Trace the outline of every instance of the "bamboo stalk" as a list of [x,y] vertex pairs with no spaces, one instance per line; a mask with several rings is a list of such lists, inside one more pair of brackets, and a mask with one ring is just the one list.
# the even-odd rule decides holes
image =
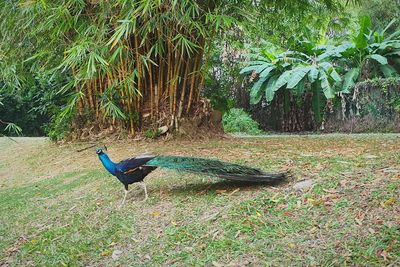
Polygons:
[[186,109],[186,113],[189,113],[191,106],[193,98],[193,94],[195,83],[196,78],[197,74],[197,70],[200,59],[200,54],[198,54],[195,59],[195,60],[192,71],[192,75],[190,91],[189,95],[188,104]]
[[171,41],[172,40],[168,39],[168,61],[167,65],[168,69],[167,74],[167,84],[169,99],[169,108],[171,115],[172,113],[172,101],[173,103],[172,94],[172,79],[173,75],[172,58],[172,52],[173,54]]
[[98,78],[95,78],[94,81],[94,90],[95,108],[96,120],[98,120],[99,116],[99,107],[98,102],[96,98],[96,94],[95,94],[98,88],[97,85],[98,87],[97,80],[98,82]]
[[[124,83],[124,88],[127,99],[126,98],[126,103],[129,116],[129,131],[132,133],[130,134],[134,134],[134,124],[132,116],[132,96],[128,88],[127,84]],[[128,65],[127,60],[124,61],[122,58],[122,54],[120,57],[122,71],[124,74],[124,76],[125,78],[128,73],[127,67]]]
[[175,80],[173,94],[173,112],[172,112],[174,116],[176,115],[177,101],[177,91],[179,86],[180,80],[180,75],[179,77],[181,67],[182,65],[183,58],[181,54],[177,51],[178,64],[176,65],[175,74]]
[[186,88],[188,77],[187,78],[188,74],[189,66],[187,66],[184,71],[182,89],[179,105],[178,112],[178,118],[181,118],[183,109],[183,103],[185,99]]
[[[134,41],[136,61],[136,69],[138,74],[137,77],[138,82],[137,83],[137,89],[138,93],[141,93],[141,82],[142,84],[141,77],[141,67],[139,55],[139,44],[137,35],[134,36]],[[139,113],[140,107],[140,96],[141,95],[137,94],[136,99],[136,105],[137,105],[136,109]]]

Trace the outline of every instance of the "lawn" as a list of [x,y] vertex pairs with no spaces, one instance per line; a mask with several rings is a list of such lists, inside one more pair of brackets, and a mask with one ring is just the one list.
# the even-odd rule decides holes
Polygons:
[[[400,264],[400,135],[377,135],[277,136],[258,138],[231,138],[195,141],[119,142],[107,143],[109,156],[116,161],[144,152],[172,155],[199,156],[255,166],[267,171],[288,171],[291,175],[284,184],[273,185],[243,186],[207,177],[158,169],[146,178],[150,197],[145,203],[139,186],[133,186],[124,208],[118,209],[123,193],[123,186],[105,171],[98,160],[93,148],[78,152],[76,151],[91,144],[56,145],[43,138],[16,138],[17,143],[7,138],[0,138],[0,266],[118,266],[225,266],[306,265],[333,266],[342,265],[395,266]],[[312,185],[301,190],[296,189],[300,180],[312,180]]]

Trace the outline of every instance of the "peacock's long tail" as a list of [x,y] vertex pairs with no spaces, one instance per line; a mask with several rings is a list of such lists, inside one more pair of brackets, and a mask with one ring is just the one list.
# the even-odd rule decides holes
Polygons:
[[151,166],[172,169],[189,172],[207,174],[230,180],[253,182],[273,182],[282,180],[286,177],[284,173],[265,173],[258,169],[240,165],[209,159],[191,157],[169,156],[158,156],[144,164],[147,166]]

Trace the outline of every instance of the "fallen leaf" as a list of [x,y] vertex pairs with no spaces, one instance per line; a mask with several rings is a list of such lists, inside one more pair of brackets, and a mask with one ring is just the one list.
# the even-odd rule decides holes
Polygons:
[[291,217],[294,215],[290,212],[284,212],[283,215],[287,217]]
[[378,250],[377,255],[382,257],[385,261],[387,260],[388,254],[385,250]]
[[384,207],[390,206],[396,203],[396,200],[393,196],[392,198],[387,199],[383,204]]
[[320,199],[321,200],[316,200],[312,198],[307,198],[307,203],[309,203],[313,205],[313,206],[317,206],[323,203],[324,202]]
[[219,233],[219,230],[218,230],[213,234],[212,239],[212,240],[216,240],[215,239]]
[[151,212],[150,215],[152,215],[154,217],[160,217],[161,215],[162,214],[158,211],[153,211],[155,212]]
[[341,187],[347,187],[345,186],[349,183],[348,182],[347,180],[341,180],[339,183]]
[[239,231],[241,230],[238,230],[235,236],[235,239],[239,236],[241,232]]
[[392,251],[394,246],[395,246],[395,243],[396,245],[398,241],[396,240],[392,240],[389,244],[386,250],[387,252],[391,252]]
[[229,195],[232,195],[241,190],[239,189],[241,188],[236,188],[236,189],[232,191]]
[[107,256],[111,255],[112,253],[113,252],[109,249],[106,249],[108,250],[103,250],[105,251],[101,252],[100,256],[104,257]]
[[356,215],[357,218],[361,220],[363,220],[365,216],[365,213],[361,211],[358,211]]
[[327,200],[337,200],[339,197],[339,195],[335,194],[328,194],[322,197],[324,198],[322,199]]
[[323,189],[323,191],[331,194],[335,194],[338,192],[334,189]]
[[375,234],[376,233],[374,229],[370,228],[368,228],[368,230],[371,234]]

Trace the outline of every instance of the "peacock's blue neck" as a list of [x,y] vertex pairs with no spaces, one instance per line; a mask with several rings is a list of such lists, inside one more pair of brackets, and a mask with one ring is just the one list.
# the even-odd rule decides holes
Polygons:
[[111,161],[107,154],[103,153],[99,155],[99,158],[103,165],[112,175],[116,175],[116,168],[115,163]]

